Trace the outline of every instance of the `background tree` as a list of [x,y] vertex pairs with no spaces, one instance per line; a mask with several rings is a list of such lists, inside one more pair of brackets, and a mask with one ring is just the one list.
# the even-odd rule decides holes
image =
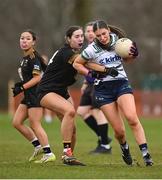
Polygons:
[[142,83],[152,75],[157,78],[161,77],[160,50],[160,46],[162,34],[162,23],[160,23],[162,18],[161,10],[162,2],[161,0],[105,0],[27,0],[29,1],[21,0],[0,0],[0,13],[1,11],[0,20],[1,24],[0,33],[0,89],[0,93],[1,97],[0,106],[1,109],[7,107],[7,82],[11,79],[17,81],[18,77],[17,72],[17,66],[22,54],[19,48],[19,38],[20,34],[24,29],[31,28],[38,34],[38,49],[42,54],[46,54],[50,58],[56,49],[60,47],[64,40],[64,34],[67,27],[74,24],[83,25],[88,21],[99,19],[104,19],[109,23],[120,27],[126,31],[128,37],[137,42],[139,47],[140,55],[134,66],[126,66],[131,80],[134,87],[138,88],[142,88]]

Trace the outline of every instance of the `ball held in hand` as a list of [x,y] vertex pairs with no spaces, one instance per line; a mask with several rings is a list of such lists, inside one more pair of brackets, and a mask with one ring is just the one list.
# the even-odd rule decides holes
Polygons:
[[120,56],[123,58],[127,58],[131,57],[130,52],[130,50],[133,44],[133,41],[127,38],[121,38],[117,40],[115,46],[115,52]]

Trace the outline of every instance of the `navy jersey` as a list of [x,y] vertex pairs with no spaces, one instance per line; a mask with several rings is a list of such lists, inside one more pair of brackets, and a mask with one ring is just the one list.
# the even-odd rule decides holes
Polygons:
[[75,77],[77,73],[77,72],[73,67],[72,65],[75,58],[77,54],[68,44],[65,44],[64,46],[57,51],[56,52],[50,60],[46,70],[39,84],[38,89],[38,93],[44,92],[48,91],[48,92],[63,88],[67,89],[67,87],[71,85],[76,81]]

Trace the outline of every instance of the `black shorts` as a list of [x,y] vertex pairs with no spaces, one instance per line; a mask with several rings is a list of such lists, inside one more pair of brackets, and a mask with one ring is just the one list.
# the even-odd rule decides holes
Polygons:
[[94,88],[93,85],[88,85],[83,94],[81,97],[80,102],[80,106],[92,106],[92,108],[98,108],[98,106],[95,100],[94,92]]
[[41,100],[46,94],[51,93],[52,93],[52,92],[57,94],[61,96],[66,99],[68,99],[70,96],[67,89],[60,88],[54,89],[56,90],[52,89],[54,90],[43,91],[39,91],[38,96],[38,98],[39,104]]
[[40,107],[41,107],[39,101],[38,102],[38,98],[36,94],[37,93],[29,92],[24,92],[24,97],[21,102],[21,104],[23,104],[27,106],[27,108]]

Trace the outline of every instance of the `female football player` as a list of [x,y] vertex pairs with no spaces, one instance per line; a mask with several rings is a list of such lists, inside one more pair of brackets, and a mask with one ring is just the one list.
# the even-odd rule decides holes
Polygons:
[[[17,109],[12,122],[13,126],[29,141],[32,143],[35,148],[33,155],[29,158],[29,161],[35,161],[40,153],[44,152],[43,158],[38,162],[43,163],[44,163],[52,161],[55,161],[55,156],[51,151],[50,146],[48,142],[48,138],[46,133],[42,127],[41,124],[41,120],[43,111],[42,107],[40,107],[37,97],[36,91],[37,85],[39,82],[41,78],[42,71],[44,71],[46,67],[40,55],[35,51],[34,46],[36,41],[36,37],[35,33],[31,30],[27,30],[23,32],[22,32],[20,36],[20,48],[22,49],[23,53],[23,57],[21,61],[20,60],[20,65],[18,69],[18,71],[21,81],[15,84],[13,91],[14,96],[16,96],[22,92],[23,92],[24,96],[24,97]],[[24,122],[27,118],[29,119],[30,127],[26,126]]]
[[[115,53],[114,48],[111,44],[110,28],[105,21],[100,20],[95,22],[93,26],[93,30],[96,36],[96,40],[83,51],[75,60],[73,66],[81,73],[87,76],[95,77],[99,78],[98,79],[95,84],[95,97],[97,102],[101,109],[112,126],[114,130],[115,136],[119,143],[121,148],[123,160],[124,160],[126,164],[131,165],[133,163],[128,144],[126,140],[125,129],[124,123],[120,115],[120,111],[126,119],[134,134],[137,143],[142,153],[144,161],[147,166],[152,166],[153,162],[149,153],[144,131],[142,126],[137,115],[133,93],[133,91],[128,81],[126,73],[122,64],[122,58]],[[130,57],[127,59],[135,59],[138,55],[138,51],[136,46],[134,42],[130,50]],[[92,61],[96,62],[95,71],[89,71],[86,67],[86,63]]]
[[75,143],[75,124],[74,120],[76,112],[70,96],[68,92],[68,87],[74,83],[77,72],[72,65],[75,58],[78,54],[83,44],[84,37],[82,28],[79,26],[71,26],[66,32],[65,39],[66,37],[66,43],[59,50],[55,52],[53,56],[50,60],[46,70],[42,78],[38,87],[38,94],[41,106],[49,109],[55,112],[61,121],[61,133],[63,141],[63,154],[62,159],[64,164],[71,165],[84,165],[76,159],[73,155],[73,151]]
[[[109,128],[107,120],[104,115],[102,111],[100,110],[95,102],[94,94],[93,85],[94,78],[90,78],[86,79],[86,77],[83,82],[83,84],[81,88],[81,92],[82,94],[79,107],[78,106],[77,112],[83,119],[86,124],[95,132],[98,138],[98,144],[95,150],[90,151],[90,153],[111,153],[111,147],[109,143],[111,142],[111,138],[108,137],[108,132]],[[88,22],[85,26],[84,34],[88,44],[92,43],[95,37],[95,35],[93,31],[93,26],[94,22]]]

